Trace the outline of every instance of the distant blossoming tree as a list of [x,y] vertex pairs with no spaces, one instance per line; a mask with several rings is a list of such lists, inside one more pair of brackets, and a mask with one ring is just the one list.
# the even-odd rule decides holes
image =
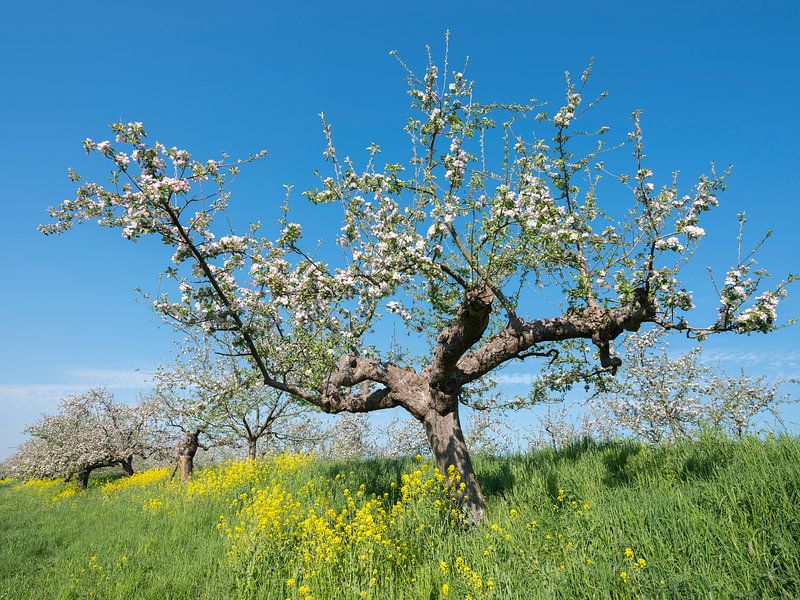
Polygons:
[[133,457],[144,457],[160,450],[153,425],[154,405],[149,403],[127,404],[116,402],[105,389],[94,389],[85,393],[68,397],[60,402],[57,412],[45,416],[26,429],[32,438],[21,445],[9,462],[11,475],[18,478],[61,477],[67,480],[75,478],[80,489],[86,488],[91,471],[102,467],[119,466],[129,475],[133,474]]
[[714,427],[737,438],[753,432],[756,422],[770,415],[780,422],[778,410],[781,405],[790,401],[789,395],[780,393],[779,384],[769,384],[764,377],[751,377],[742,372],[737,378],[704,363],[700,347],[696,347],[684,354],[670,356],[667,345],[661,340],[663,332],[654,330],[645,333],[629,336],[624,342],[626,359],[619,377],[608,383],[606,391],[599,398],[599,405],[618,425],[641,438],[654,443],[687,439],[694,435],[704,426]]
[[[186,434],[181,446],[194,447],[194,436],[198,437],[197,450],[201,433],[213,444],[218,446],[247,447],[248,458],[255,459],[260,445],[273,449],[285,443],[304,442],[308,433],[309,407],[301,405],[290,395],[265,385],[249,365],[236,356],[233,348],[229,344],[224,352],[216,354],[204,336],[200,341],[186,339],[179,356],[172,365],[160,367],[156,372],[153,399],[158,405],[160,419],[171,428],[177,428]],[[182,476],[187,477],[191,473],[194,454],[190,457],[180,452]]]
[[[631,174],[616,176],[623,198],[602,186],[608,127],[589,132],[576,129],[584,103],[588,69],[576,84],[568,77],[564,105],[549,114],[534,104],[480,103],[463,71],[451,71],[446,60],[442,69],[430,62],[420,78],[406,66],[413,113],[405,122],[412,149],[407,161],[379,163],[380,148],[372,143],[365,167],[338,153],[323,115],[328,171],[305,195],[321,219],[329,220],[338,249],[304,241],[302,224],[290,220],[288,192],[276,235],[270,237],[257,225],[235,232],[226,216],[230,201],[229,184],[246,161],[196,160],[186,150],[149,141],[142,123],[113,123],[114,141],[84,140],[84,149],[112,163],[111,183],[82,182],[76,172],[69,173],[79,186],[76,197],[50,210],[53,222],[40,228],[46,234],[62,233],[82,221],[95,220],[102,226],[118,228],[128,240],[152,235],[175,250],[165,274],[176,281],[176,295],[164,294],[154,301],[155,309],[181,329],[236,335],[238,352],[258,372],[263,384],[331,413],[359,413],[401,406],[422,424],[439,469],[454,465],[465,482],[464,507],[479,522],[485,501],[474,472],[459,418],[459,405],[469,389],[511,360],[546,356],[548,365],[533,393],[613,374],[622,363],[611,345],[618,337],[647,323],[699,337],[722,332],[768,332],[776,326],[776,305],[785,292],[786,280],[759,294],[749,257],[732,267],[721,289],[719,319],[703,327],[686,322],[693,296],[680,281],[680,272],[705,234],[701,222],[725,186],[725,175],[702,176],[690,192],[682,193],[674,176],[659,184],[646,162],[638,112],[628,139],[634,156]],[[375,328],[387,318],[403,324],[411,334],[429,341],[429,350],[416,358],[401,359]]]

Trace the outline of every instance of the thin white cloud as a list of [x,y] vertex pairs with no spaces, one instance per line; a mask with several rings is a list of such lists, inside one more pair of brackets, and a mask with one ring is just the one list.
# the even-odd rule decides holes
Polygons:
[[152,378],[151,374],[136,370],[104,369],[77,369],[65,374],[65,382],[55,383],[36,383],[32,384],[18,383],[0,384],[0,402],[17,401],[47,401],[61,398],[68,395],[84,392],[93,387],[104,387],[110,390],[143,390],[152,386]]
[[56,398],[85,391],[89,387],[73,384],[0,384],[0,401],[7,400],[38,400]]
[[788,352],[779,350],[710,350],[702,354],[702,360],[706,365],[713,367],[720,366],[727,372],[738,371],[741,366],[748,375],[757,375],[761,374],[780,379],[792,379],[800,376],[800,352],[793,350]]
[[137,369],[130,370],[114,369],[78,369],[70,372],[69,379],[73,379],[93,385],[99,385],[116,389],[138,389],[150,387],[152,383],[152,375]]
[[496,382],[501,385],[528,385],[533,383],[537,379],[538,373],[527,373],[519,372],[517,373],[501,373],[495,377]]
[[748,365],[753,365],[761,368],[766,367],[774,369],[790,369],[800,367],[800,351],[764,350],[730,350],[712,349],[702,353],[702,359],[706,364],[731,363],[747,368]]

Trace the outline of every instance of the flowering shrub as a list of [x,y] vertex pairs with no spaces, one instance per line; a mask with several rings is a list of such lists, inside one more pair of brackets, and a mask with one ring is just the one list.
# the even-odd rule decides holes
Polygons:
[[24,488],[38,492],[50,492],[56,487],[63,483],[62,481],[55,479],[28,479],[21,484]]
[[69,499],[75,496],[79,491],[77,485],[72,482],[64,482],[63,479],[28,479],[18,483],[17,487],[33,492],[37,495],[47,499],[53,502]]
[[185,490],[187,497],[216,496],[224,496],[236,491],[254,486],[259,487],[267,481],[271,481],[275,479],[281,480],[302,469],[313,460],[313,455],[298,453],[284,453],[277,455],[267,455],[256,460],[236,461],[229,461],[215,468],[201,470],[188,483]]

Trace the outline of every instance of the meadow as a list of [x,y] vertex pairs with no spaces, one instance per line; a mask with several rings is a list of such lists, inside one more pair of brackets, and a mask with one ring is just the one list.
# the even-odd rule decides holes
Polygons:
[[375,599],[690,598],[800,598],[800,438],[789,436],[732,440],[709,435],[696,441],[658,447],[623,441],[600,444],[587,441],[559,450],[540,450],[508,457],[476,457],[476,467],[489,504],[483,525],[467,524],[445,488],[459,488],[458,474],[438,475],[429,459],[328,462],[306,455],[280,455],[201,468],[187,484],[170,479],[168,469],[151,469],[127,478],[98,478],[85,493],[57,481],[1,481],[0,486],[0,599],[100,598],[183,599],[255,598],[305,600],[365,598]]

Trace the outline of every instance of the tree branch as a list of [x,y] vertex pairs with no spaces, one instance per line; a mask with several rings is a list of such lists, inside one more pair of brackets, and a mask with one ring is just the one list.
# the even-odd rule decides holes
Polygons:
[[611,357],[608,343],[625,330],[636,331],[642,323],[655,320],[656,308],[653,299],[641,288],[634,291],[634,299],[628,304],[616,309],[603,309],[592,307],[579,311],[570,310],[562,316],[550,319],[541,319],[524,323],[519,331],[510,326],[489,338],[480,348],[461,357],[456,366],[458,382],[463,385],[481,377],[508,360],[516,358],[537,343],[562,341],[570,339],[591,339],[600,349],[601,366],[612,369],[622,363],[618,357]]
[[468,291],[464,300],[458,310],[455,319],[448,324],[438,337],[433,353],[432,361],[424,374],[428,379],[432,388],[441,388],[451,382],[453,370],[459,360],[483,335],[488,325],[491,312],[491,305],[494,295],[488,284],[478,288],[474,288]]

